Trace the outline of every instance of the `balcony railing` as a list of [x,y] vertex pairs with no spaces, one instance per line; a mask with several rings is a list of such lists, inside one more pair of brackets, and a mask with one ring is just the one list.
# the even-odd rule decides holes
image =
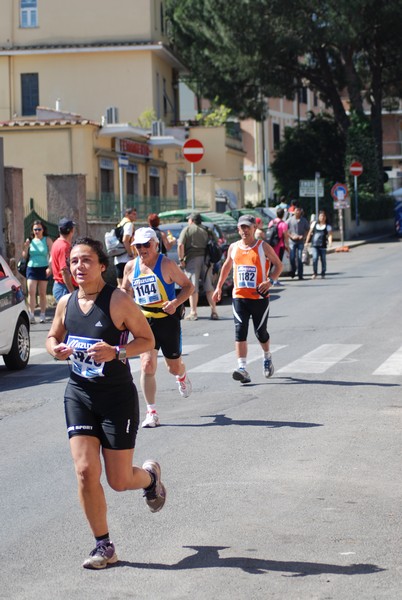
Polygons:
[[[187,204],[186,199],[170,198],[164,198],[153,196],[124,195],[124,208],[129,207],[135,207],[137,210],[138,220],[145,221],[150,213],[158,213],[164,211],[186,208]],[[87,218],[89,222],[93,221],[118,222],[122,218],[120,206],[120,196],[109,193],[103,193],[99,197],[91,198],[87,198],[86,204],[87,208]]]

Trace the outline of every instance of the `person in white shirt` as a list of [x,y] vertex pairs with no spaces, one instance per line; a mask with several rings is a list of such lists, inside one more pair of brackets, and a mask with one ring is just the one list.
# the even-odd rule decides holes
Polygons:
[[123,226],[123,231],[122,242],[126,250],[126,252],[121,255],[114,257],[114,262],[118,287],[121,287],[123,279],[125,265],[135,256],[135,251],[133,250],[132,243],[134,236],[134,229],[135,231],[134,223],[137,219],[137,213],[136,208],[130,208],[125,209],[125,214],[121,221],[118,223],[118,227]]

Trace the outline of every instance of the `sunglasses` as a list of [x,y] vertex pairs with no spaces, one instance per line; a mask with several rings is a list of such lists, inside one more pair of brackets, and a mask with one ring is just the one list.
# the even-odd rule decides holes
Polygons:
[[151,242],[149,241],[145,243],[140,244],[142,243],[137,243],[136,242],[135,247],[138,249],[142,248],[140,247],[149,248],[151,244]]
[[34,232],[41,231],[42,231],[42,228],[34,228],[33,230]]

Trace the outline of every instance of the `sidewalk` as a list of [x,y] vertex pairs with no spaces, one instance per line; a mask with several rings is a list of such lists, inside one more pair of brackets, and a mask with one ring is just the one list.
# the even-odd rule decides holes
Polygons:
[[349,251],[346,249],[350,249],[365,244],[377,242],[391,238],[397,239],[394,234],[386,233],[378,234],[374,236],[369,236],[364,238],[345,241],[342,245],[341,241],[335,241],[330,248],[327,248],[327,254],[336,252],[345,251]]

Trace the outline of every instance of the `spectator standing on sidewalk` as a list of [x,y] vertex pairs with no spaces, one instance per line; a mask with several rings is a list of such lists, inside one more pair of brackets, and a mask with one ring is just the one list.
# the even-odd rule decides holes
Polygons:
[[[113,542],[109,538],[106,498],[101,481],[103,459],[107,482],[116,492],[144,489],[145,501],[152,513],[163,509],[167,493],[160,479],[160,465],[152,460],[147,460],[141,468],[132,464],[139,419],[138,394],[126,359],[151,349],[154,343],[152,331],[140,310],[125,293],[105,283],[103,277],[108,265],[108,259],[100,242],[84,237],[75,241],[70,254],[71,272],[79,287],[77,291],[62,297],[57,306],[55,316],[47,338],[46,349],[57,360],[69,360],[72,368],[65,392],[65,414],[71,452],[75,467],[80,502],[95,539],[96,547],[82,564],[84,568],[101,569],[118,561]],[[128,341],[129,333],[133,338]]]
[[[162,254],[159,249],[159,241],[155,231],[151,228],[144,227],[139,229],[135,232],[134,243],[138,256],[127,264],[124,274],[122,289],[129,295],[134,298],[135,303],[140,307],[152,330],[155,340],[155,347],[141,354],[141,387],[147,406],[147,415],[141,426],[145,428],[159,427],[160,422],[156,407],[156,376],[158,350],[162,351],[168,371],[175,376],[179,392],[182,397],[187,398],[192,390],[191,383],[186,373],[186,368],[181,356],[182,350],[181,321],[181,306],[189,297],[195,288],[176,263]],[[175,283],[181,288],[177,296],[175,290]]]
[[[284,218],[285,212],[284,208],[281,207],[276,210],[277,217],[269,222],[268,227],[269,228],[274,225],[276,225],[278,232],[279,240],[277,244],[273,247],[274,251],[280,259],[282,261],[285,251],[289,253],[289,240],[288,225]],[[281,282],[279,280],[275,280],[273,285],[281,285]]]
[[305,240],[310,228],[308,221],[302,214],[302,208],[295,204],[294,214],[287,220],[290,242],[289,240],[291,271],[291,277],[294,278],[297,272],[299,281],[303,279],[303,265],[302,256]]
[[318,221],[313,221],[309,232],[306,239],[306,246],[311,241],[313,260],[313,274],[312,279],[316,279],[318,272],[318,261],[320,258],[321,264],[321,277],[325,279],[326,269],[326,254],[328,245],[332,245],[332,227],[327,221],[326,211],[320,210],[318,217]]
[[71,247],[72,239],[75,232],[75,222],[68,218],[61,218],[58,224],[59,236],[53,244],[51,250],[53,277],[54,281],[53,288],[53,295],[57,303],[62,296],[74,291],[76,284],[72,277],[68,264]]
[[137,219],[137,213],[136,208],[129,207],[125,210],[125,214],[121,221],[118,223],[117,227],[123,227],[122,242],[126,251],[122,254],[114,257],[114,262],[118,287],[121,287],[123,279],[124,269],[127,262],[133,258],[133,250],[131,245],[133,240],[134,232],[135,228],[134,223]]
[[249,383],[251,379],[247,369],[247,340],[250,317],[253,321],[254,331],[263,351],[263,372],[266,379],[274,375],[274,368],[270,351],[270,338],[267,328],[269,312],[269,290],[274,281],[279,277],[283,267],[279,258],[267,242],[260,240],[255,240],[255,231],[256,225],[254,217],[250,215],[242,215],[238,221],[238,231],[241,239],[230,245],[225,262],[222,267],[217,286],[214,295],[214,300],[219,301],[222,295],[222,287],[232,267],[234,280],[233,297],[233,309],[235,328],[236,350],[238,367],[231,376],[242,384]]
[[186,320],[194,321],[198,319],[197,309],[199,296],[199,283],[201,277],[205,292],[211,311],[210,319],[215,320],[219,319],[216,309],[216,304],[213,298],[213,294],[214,290],[212,282],[212,277],[213,265],[206,262],[205,255],[209,234],[205,227],[202,227],[201,215],[198,213],[192,213],[188,219],[188,225],[181,231],[178,242],[178,254],[180,265],[184,270],[186,275],[191,281],[194,286],[194,291],[189,299],[190,305],[190,313],[186,318]]
[[39,220],[35,220],[33,224],[30,237],[25,241],[22,254],[23,258],[27,258],[27,268],[26,275],[29,300],[29,312],[30,322],[33,324],[37,322],[35,318],[36,297],[37,293],[39,294],[40,316],[40,323],[44,323],[46,319],[47,296],[46,295],[48,280],[52,273],[51,256],[52,241],[47,233],[47,229],[44,223]]
[[273,248],[275,252],[280,259],[282,261],[285,250],[289,253],[289,242],[288,223],[283,220],[285,212],[283,208],[278,208],[276,212],[277,217],[269,222],[268,227],[271,227],[272,225],[276,225],[278,230],[279,241]]

